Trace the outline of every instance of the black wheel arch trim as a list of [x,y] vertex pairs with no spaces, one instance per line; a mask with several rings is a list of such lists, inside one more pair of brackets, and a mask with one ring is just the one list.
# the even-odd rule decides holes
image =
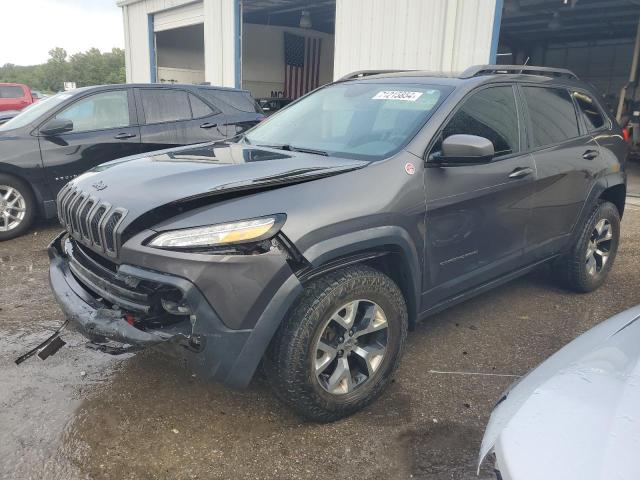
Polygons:
[[330,238],[315,244],[303,252],[303,256],[309,262],[311,269],[302,273],[304,279],[314,275],[314,272],[324,273],[324,269],[331,270],[352,264],[365,262],[394,252],[390,247],[397,249],[405,257],[400,267],[408,272],[409,284],[404,292],[408,310],[410,325],[415,324],[419,307],[421,284],[421,261],[417,250],[409,234],[404,228],[397,226],[382,226],[357,231]]
[[[622,185],[626,188],[626,175],[620,171],[616,173],[598,178],[594,183],[583,205],[577,220],[573,226],[571,237],[573,238],[580,233],[580,226],[581,226],[589,215],[591,211],[597,204],[607,190]],[[624,210],[619,212],[621,217]]]

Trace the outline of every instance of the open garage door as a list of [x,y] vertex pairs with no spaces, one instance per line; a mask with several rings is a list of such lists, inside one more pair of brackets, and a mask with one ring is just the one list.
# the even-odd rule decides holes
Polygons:
[[[287,101],[294,99],[319,86],[332,81],[333,75],[335,10],[335,0],[322,0],[314,2],[303,0],[243,0],[242,5],[243,14],[242,35],[242,87],[251,91],[255,98],[263,99],[262,104],[278,106]],[[281,99],[281,102],[267,102],[268,99]]]
[[204,23],[204,7],[202,2],[198,2],[156,13],[153,17],[153,23],[155,43],[156,80],[161,83],[201,83],[205,81]]

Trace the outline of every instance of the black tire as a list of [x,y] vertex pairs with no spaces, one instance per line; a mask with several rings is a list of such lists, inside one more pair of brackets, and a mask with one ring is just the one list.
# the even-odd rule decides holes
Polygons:
[[[16,190],[24,200],[25,208],[24,216],[17,225],[9,230],[4,231],[2,228],[5,226],[4,220],[0,217],[0,241],[3,241],[18,237],[27,232],[35,220],[37,208],[34,196],[28,185],[21,180],[13,176],[4,174],[0,174],[0,187],[10,187]],[[0,204],[0,212],[3,210],[4,205]],[[0,203],[3,202],[0,198]]]
[[[307,285],[300,299],[277,331],[265,357],[264,366],[267,378],[276,396],[306,419],[321,422],[331,422],[350,415],[370,404],[383,392],[400,360],[405,344],[407,329],[407,310],[404,298],[399,288],[389,277],[374,269],[366,266],[352,266],[328,274],[312,281]],[[349,393],[337,394],[331,393],[322,386],[314,366],[317,358],[316,343],[326,330],[330,318],[345,310],[338,309],[351,302],[365,307],[357,307],[359,322],[367,322],[363,312],[375,311],[375,307],[379,307],[386,318],[385,340],[386,350],[376,369]],[[360,356],[345,353],[339,358],[341,349],[333,361],[344,361],[360,363]],[[362,336],[354,337],[356,341],[371,337]]]
[[[620,237],[620,217],[617,207],[612,203],[605,201],[600,201],[594,208],[582,228],[576,242],[569,252],[564,256],[560,260],[556,265],[557,272],[563,280],[567,287],[577,292],[584,293],[592,292],[602,285],[612,267],[617,253]],[[596,227],[603,221],[610,225],[612,236],[611,240],[603,247],[609,253],[606,262],[598,267],[598,262],[596,262],[596,269],[590,272],[590,266],[588,254],[593,241]],[[594,258],[599,257],[595,254]]]

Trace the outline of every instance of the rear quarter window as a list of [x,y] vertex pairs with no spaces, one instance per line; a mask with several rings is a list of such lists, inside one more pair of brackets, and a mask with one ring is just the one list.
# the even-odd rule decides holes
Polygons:
[[557,144],[569,139],[579,137],[580,135],[576,111],[571,96],[567,90],[563,88],[537,87],[526,87],[522,88],[527,105],[531,123],[533,147],[540,147]]
[[208,89],[203,89],[199,91],[204,97],[223,111],[225,111],[225,105],[229,106],[236,110],[249,113],[260,113],[260,108],[252,97],[248,92],[238,91],[231,91]]
[[573,91],[572,95],[576,102],[589,132],[593,132],[602,128],[608,123],[600,108],[591,96],[581,92]]

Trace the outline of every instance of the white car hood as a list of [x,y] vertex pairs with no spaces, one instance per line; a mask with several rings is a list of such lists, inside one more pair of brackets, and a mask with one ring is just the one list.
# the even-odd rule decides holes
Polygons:
[[506,394],[493,411],[481,446],[480,464],[493,449],[496,455],[496,465],[504,480],[538,480],[544,478],[568,480],[608,479],[615,480],[640,480],[640,306],[636,306],[601,323],[563,348],[522,379]]

